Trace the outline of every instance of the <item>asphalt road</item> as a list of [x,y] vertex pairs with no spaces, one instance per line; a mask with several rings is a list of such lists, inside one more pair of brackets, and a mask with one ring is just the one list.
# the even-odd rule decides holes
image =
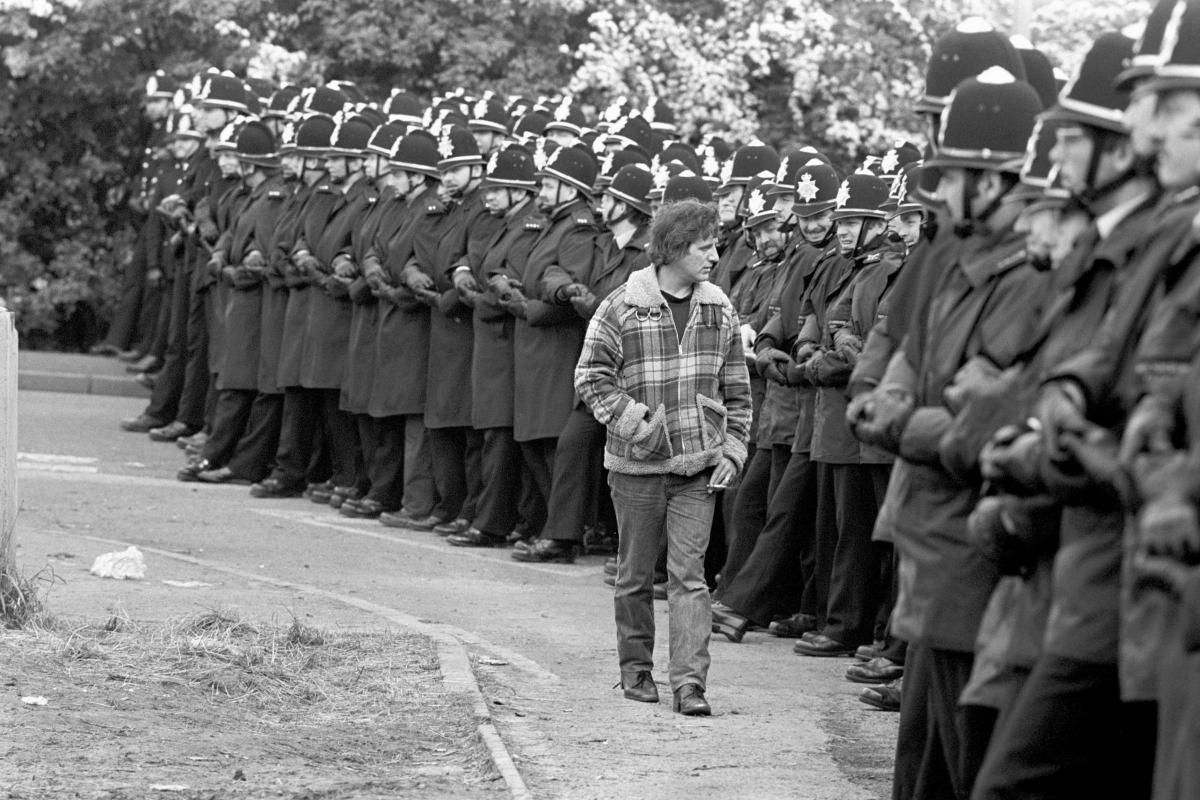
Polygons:
[[[179,483],[172,477],[183,459],[180,449],[118,430],[117,421],[141,411],[144,400],[24,391],[20,394],[18,563],[29,572],[51,563],[62,581],[50,595],[51,612],[99,616],[118,606],[135,618],[156,618],[192,606],[225,602],[250,613],[301,616],[337,625],[368,628],[385,623],[337,598],[358,598],[443,627],[467,643],[498,726],[532,794],[549,798],[855,798],[888,797],[897,715],[874,711],[857,701],[859,686],[844,681],[845,659],[804,659],[791,654],[791,642],[754,632],[739,646],[714,638],[709,693],[715,714],[710,719],[686,719],[672,713],[668,700],[656,707],[626,701],[613,686],[618,680],[610,589],[602,583],[602,557],[585,558],[575,565],[529,565],[512,561],[507,552],[453,549],[433,534],[383,528],[375,522],[349,520],[306,500],[255,501],[244,487],[211,487]],[[94,556],[118,546],[128,543],[192,559],[149,556],[147,581],[195,580],[210,586],[179,589],[171,603],[139,583],[100,582],[85,571]],[[655,677],[665,681],[667,644],[665,604],[660,604]],[[289,584],[286,591],[255,580],[256,576]]]

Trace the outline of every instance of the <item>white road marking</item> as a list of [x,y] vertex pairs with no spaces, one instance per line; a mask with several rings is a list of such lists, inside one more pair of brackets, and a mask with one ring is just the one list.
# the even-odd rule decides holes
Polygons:
[[99,458],[45,453],[18,452],[18,462],[25,461],[43,463],[82,464],[94,464],[98,462]]

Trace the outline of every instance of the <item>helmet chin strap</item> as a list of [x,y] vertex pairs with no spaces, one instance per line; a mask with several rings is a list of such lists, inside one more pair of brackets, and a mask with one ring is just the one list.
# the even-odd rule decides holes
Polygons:
[[1092,136],[1093,146],[1084,183],[1084,188],[1072,193],[1075,205],[1092,216],[1097,216],[1094,210],[1096,203],[1128,182],[1136,178],[1154,174],[1154,159],[1150,156],[1137,156],[1128,168],[1104,183],[1097,185],[1096,181],[1103,155],[1107,145],[1118,135],[1102,129],[1095,129]]
[[1001,206],[1005,193],[1001,192],[989,202],[983,210],[977,214],[972,210],[972,204],[979,195],[978,182],[983,175],[976,171],[971,171],[964,182],[962,188],[963,220],[954,225],[954,233],[960,238],[966,238],[978,232],[986,232],[988,221]]

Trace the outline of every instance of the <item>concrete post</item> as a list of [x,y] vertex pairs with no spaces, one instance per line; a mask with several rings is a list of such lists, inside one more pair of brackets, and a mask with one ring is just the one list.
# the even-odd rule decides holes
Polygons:
[[16,577],[15,554],[15,529],[18,505],[16,472],[18,450],[17,435],[18,342],[13,313],[0,309],[0,588],[5,581]]

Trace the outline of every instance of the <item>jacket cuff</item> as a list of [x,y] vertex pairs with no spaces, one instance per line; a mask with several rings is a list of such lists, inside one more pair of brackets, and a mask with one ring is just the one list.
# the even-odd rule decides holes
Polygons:
[[644,421],[649,410],[645,404],[634,402],[629,402],[617,418],[612,422],[612,430],[617,436],[627,439],[632,439],[636,433],[640,424]]
[[747,456],[748,449],[745,443],[735,438],[727,436],[722,447],[722,455],[734,462],[739,474],[742,472]]

